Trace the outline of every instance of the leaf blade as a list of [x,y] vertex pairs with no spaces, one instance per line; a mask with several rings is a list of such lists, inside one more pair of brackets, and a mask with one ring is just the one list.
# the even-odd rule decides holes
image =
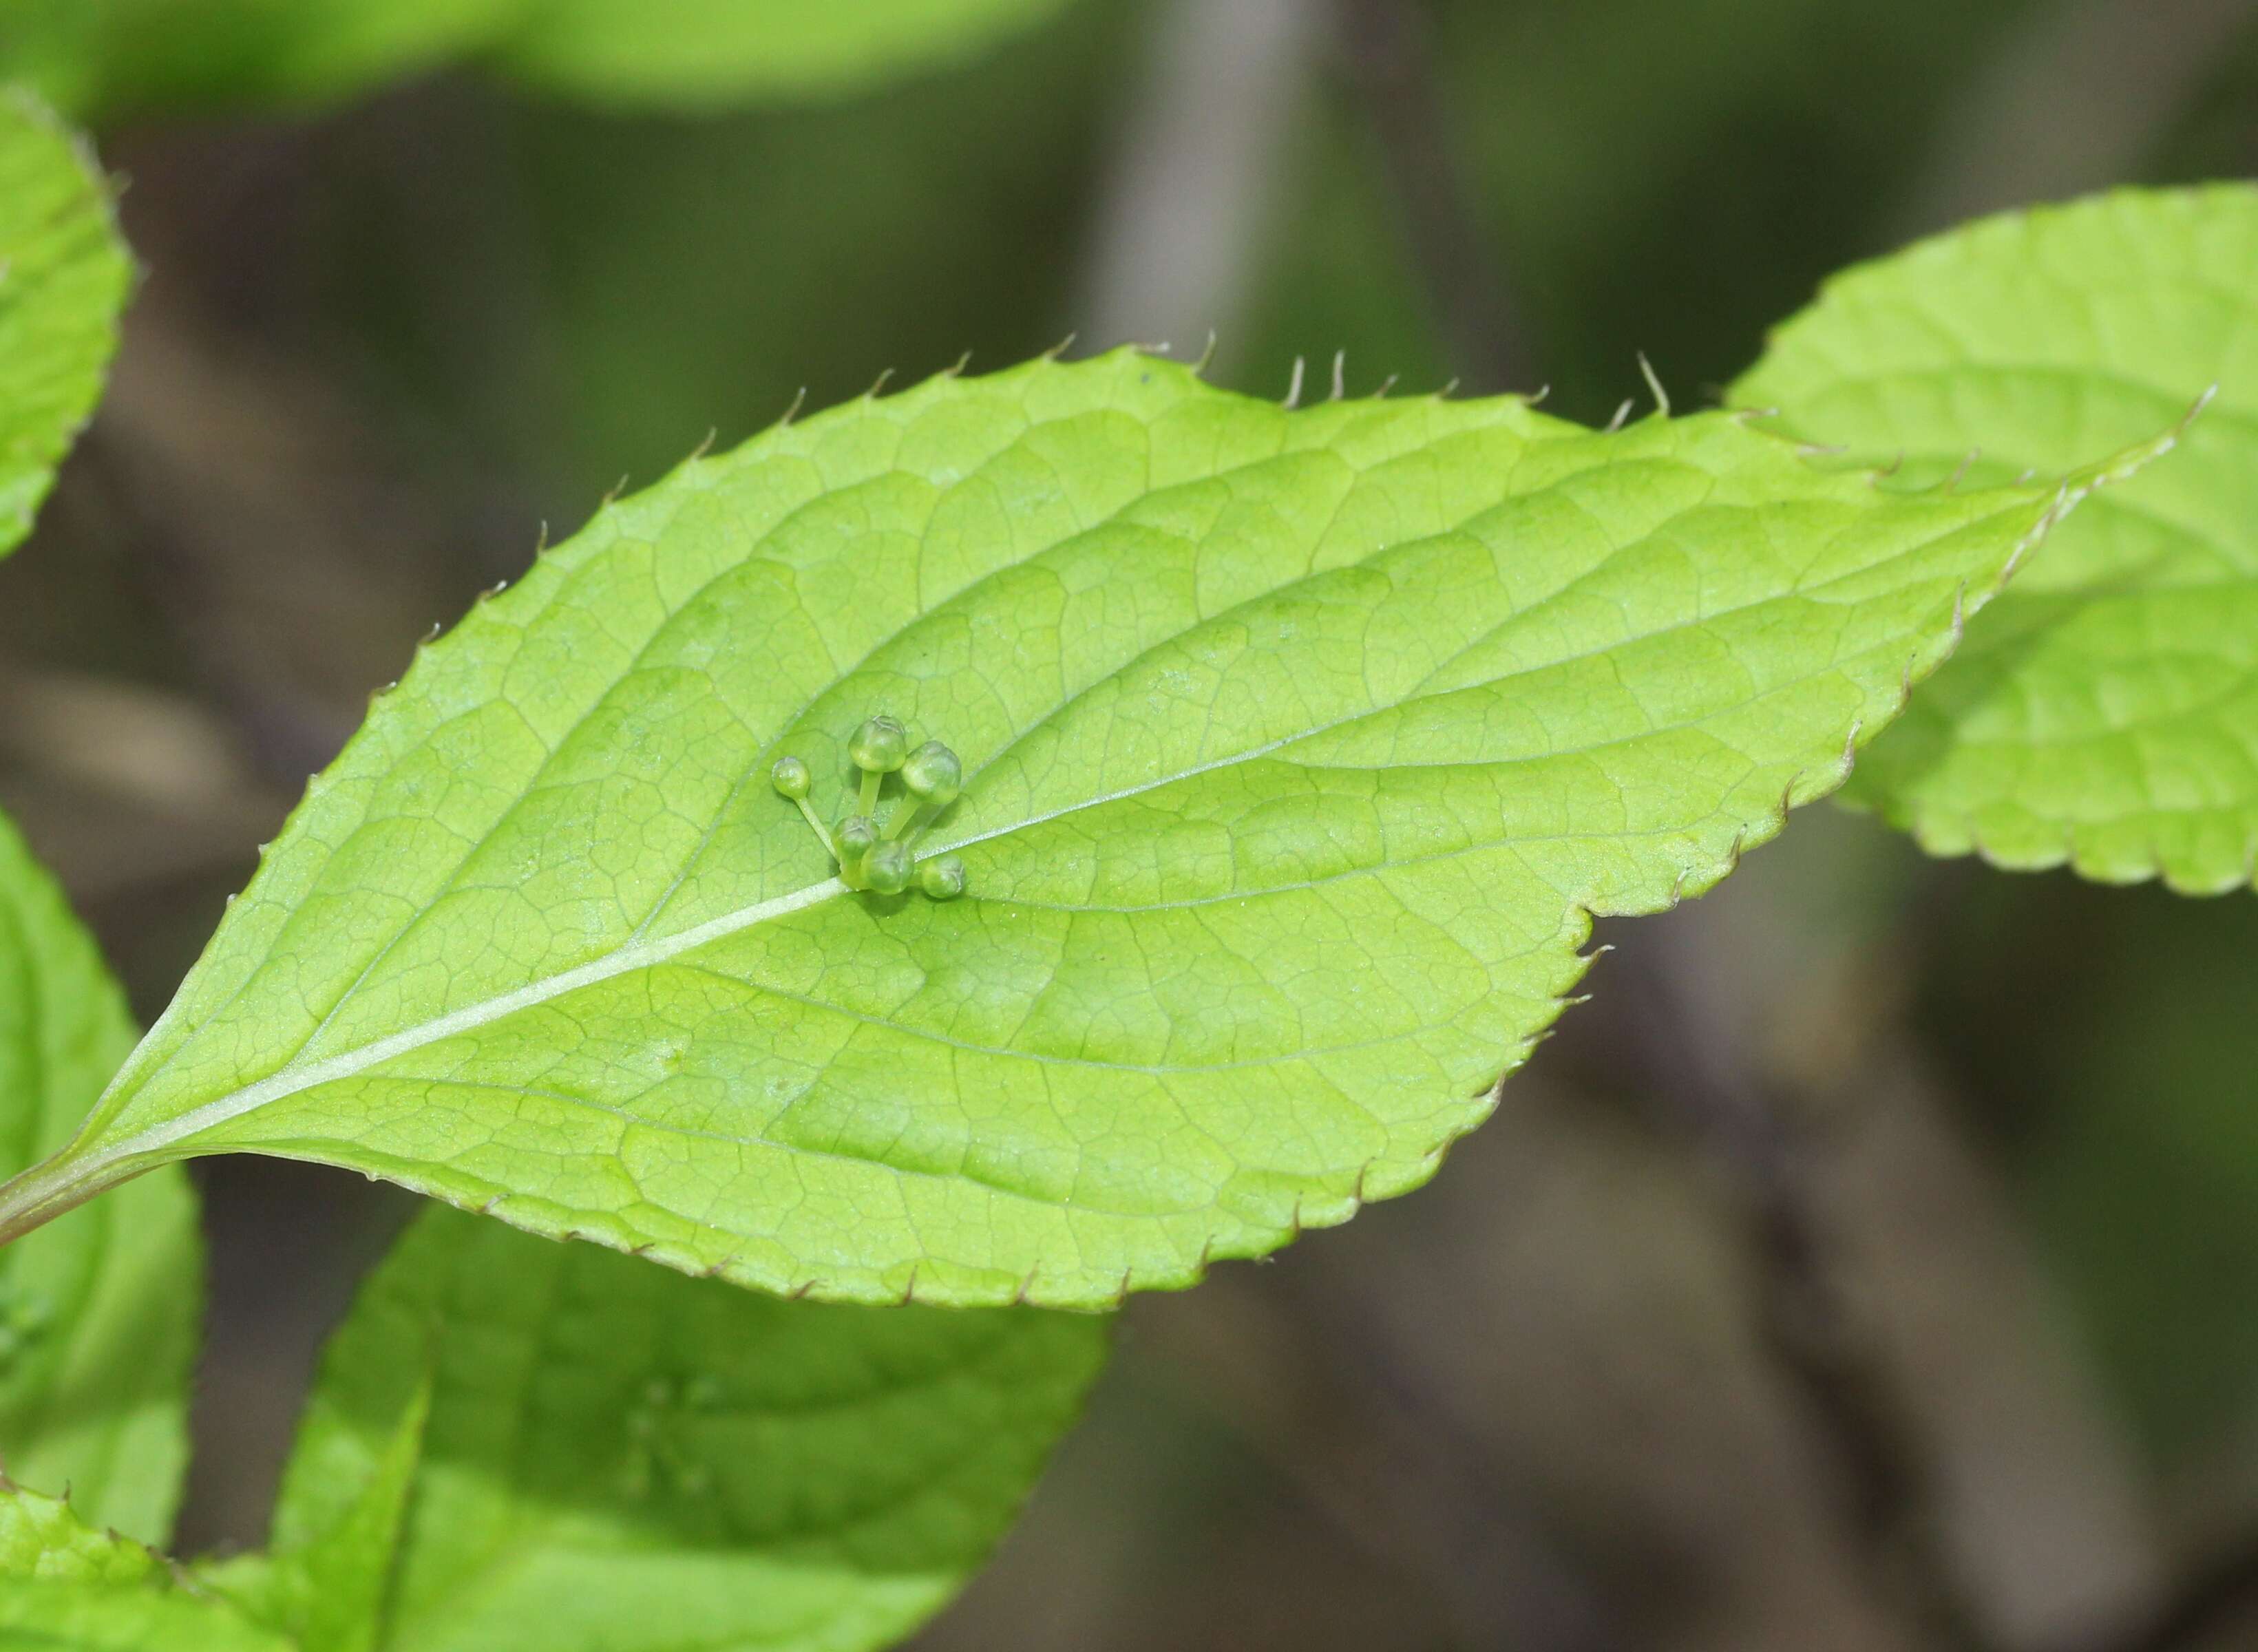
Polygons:
[[0,1481],[0,1575],[11,1578],[118,1585],[170,1583],[160,1557],[148,1549],[86,1523],[67,1502]]
[[[1105,1305],[1125,1289],[1189,1283],[1211,1258],[1256,1254],[1423,1181],[1550,1021],[1579,975],[1589,914],[1655,911],[1711,884],[1792,805],[1823,793],[2053,518],[2088,486],[1900,499],[1801,464],[1790,448],[1715,415],[1600,436],[1509,402],[1341,403],[1296,413],[1209,389],[1180,367],[1128,352],[869,399],[693,465],[609,511],[423,657],[303,805],[188,984],[106,1099],[62,1184],[187,1151],[258,1150],[347,1163],[548,1234],[572,1233],[771,1289],[841,1300]],[[780,750],[835,784],[849,730],[884,705],[963,751],[969,783],[931,845],[966,857],[971,890],[948,905],[845,896],[811,834],[762,778]]]
[[0,558],[26,537],[60,460],[92,409],[116,342],[116,322],[131,282],[131,265],[115,229],[108,191],[91,158],[42,104],[18,88],[0,91]]
[[420,1443],[398,1553],[384,1556],[391,1602],[378,1643],[391,1651],[524,1644],[628,1652],[695,1644],[757,1644],[786,1652],[844,1652],[891,1643],[946,1600],[977,1565],[1017,1508],[1104,1358],[1108,1329],[1099,1320],[1026,1310],[869,1309],[788,1303],[665,1273],[588,1246],[560,1246],[447,1209],[427,1210],[370,1280],[327,1352],[277,1507],[278,1545],[319,1545],[395,1473],[398,1442]]
[[43,1652],[146,1652],[155,1647],[168,1652],[292,1652],[288,1642],[251,1626],[219,1605],[176,1591],[161,1592],[140,1587],[0,1578],[0,1646],[39,1648]]
[[2188,190],[2128,191],[1983,222],[1838,276],[1729,394],[1742,405],[1777,405],[1798,432],[1885,459],[1899,450],[1914,477],[1955,467],[1979,448],[1978,471],[2007,474],[2086,443],[2169,426],[2214,385],[2219,397],[2189,428],[2179,454],[2079,517],[1865,763],[1845,799],[1878,811],[1935,854],[1976,854],[2015,870],[2064,865],[2105,883],[2158,877],[2182,892],[2214,892],[2248,883],[2258,849],[2258,505],[2247,479],[2258,472],[2258,354],[2249,344],[2258,261],[2258,190],[2219,184]]
[[[0,1447],[11,1472],[31,1484],[70,1487],[81,1508],[97,1522],[156,1542],[167,1532],[186,1458],[186,1406],[200,1309],[201,1253],[195,1201],[185,1175],[176,1166],[144,1178],[96,1205],[74,1212],[0,1251],[0,1317],[5,1320],[0,1372]],[[18,1170],[67,1143],[81,1116],[134,1044],[133,1027],[95,947],[7,819],[0,816],[0,1166]]]

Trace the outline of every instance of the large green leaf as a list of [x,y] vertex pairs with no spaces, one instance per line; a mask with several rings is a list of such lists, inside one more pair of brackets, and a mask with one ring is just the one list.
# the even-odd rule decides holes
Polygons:
[[296,1652],[288,1642],[252,1626],[221,1603],[201,1599],[182,1592],[158,1592],[144,1586],[86,1582],[35,1581],[0,1576],[0,1652]]
[[59,461],[94,406],[116,339],[117,317],[130,285],[131,267],[113,223],[108,191],[88,155],[42,106],[19,89],[0,89],[0,557],[26,536]]
[[[167,1531],[185,1457],[185,1405],[198,1315],[201,1273],[195,1209],[184,1171],[173,1166],[0,1250],[0,1460],[24,1484],[71,1492],[77,1507],[95,1521],[154,1542]],[[18,1170],[61,1145],[133,1044],[133,1028],[95,947],[5,818],[0,816],[0,1165]]]
[[231,1598],[254,1620],[288,1634],[302,1652],[369,1652],[377,1646],[423,1448],[432,1386],[424,1349],[390,1351],[425,1367],[422,1379],[412,1381],[382,1440],[356,1440],[341,1483],[311,1485],[295,1482],[278,1526],[276,1548],[270,1553],[242,1555],[201,1566],[199,1581]]
[[501,63],[529,82],[598,101],[671,107],[722,106],[748,101],[841,93],[969,55],[1009,32],[1024,29],[1061,10],[1067,0],[859,0],[853,4],[814,5],[794,0],[536,0],[532,13],[501,49]]
[[[326,1354],[275,1518],[278,1553],[359,1551],[391,1575],[387,1609],[372,1644],[390,1652],[673,1652],[689,1646],[845,1652],[891,1644],[953,1595],[1011,1520],[1103,1360],[1110,1329],[1103,1319],[1034,1310],[874,1309],[791,1302],[678,1276],[592,1247],[556,1245],[451,1210],[429,1210],[372,1279]],[[414,1479],[395,1553],[371,1507],[397,1508],[403,1460]],[[309,1636],[309,1649],[344,1644]]]
[[124,1585],[169,1581],[161,1561],[150,1549],[89,1524],[67,1503],[0,1479],[0,1577]]
[[1942,854],[1977,851],[2008,868],[2071,865],[2088,876],[2118,883],[2159,876],[2182,891],[2212,892],[2249,882],[2258,841],[2258,188],[2240,185],[2111,195],[1989,220],[1838,277],[1813,308],[1781,329],[1765,358],[1731,393],[1741,405],[1778,407],[1793,429],[1885,463],[1902,452],[1904,482],[1919,486],[1979,452],[1971,477],[2044,471],[2177,420],[2209,386],[2219,391],[2175,457],[2080,515],[1862,765],[1849,791]]
[[[1127,351],[867,399],[685,468],[599,519],[425,655],[307,798],[182,989],[69,1151],[0,1194],[0,1232],[166,1158],[248,1149],[359,1167],[547,1234],[574,1234],[775,1290],[839,1300],[1104,1305],[1131,1288],[1189,1284],[1211,1258],[1255,1255],[1424,1181],[1560,1008],[1594,914],[1651,912],[1713,884],[1794,805],[1823,794],[2039,535],[2090,484],[1904,497],[1803,464],[1793,448],[1717,414],[1598,435],[1507,401],[1337,402],[1299,412],[1207,388],[1184,368]],[[767,771],[780,753],[806,760],[833,812],[849,731],[883,708],[964,754],[967,787],[927,845],[962,854],[971,889],[957,902],[850,894]]]

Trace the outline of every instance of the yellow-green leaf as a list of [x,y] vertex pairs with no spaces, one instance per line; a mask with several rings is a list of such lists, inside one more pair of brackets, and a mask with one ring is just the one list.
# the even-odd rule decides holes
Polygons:
[[90,156],[44,106],[19,89],[0,89],[0,557],[26,536],[60,461],[95,404],[116,340],[117,319],[131,283],[131,266],[113,223],[108,190]]
[[[89,1518],[150,1542],[167,1532],[186,1457],[185,1407],[201,1300],[201,1253],[195,1205],[185,1173],[173,1166],[0,1249],[0,1463],[25,1485],[69,1492]],[[134,1042],[133,1027],[95,947],[8,820],[0,816],[0,1165],[17,1170],[61,1146]]]
[[[1905,496],[1806,464],[1793,447],[1716,414],[1596,434],[1509,401],[1336,402],[1297,412],[1207,387],[1182,366],[1127,352],[927,384],[771,431],[613,507],[423,656],[300,807],[188,982],[67,1154],[0,1193],[0,1233],[144,1166],[203,1152],[260,1151],[358,1167],[543,1233],[576,1235],[772,1290],[842,1301],[1104,1305],[1131,1288],[1187,1285],[1212,1258],[1254,1256],[1424,1181],[1559,1011],[1594,914],[1652,912],[1712,885],[1793,805],[1826,793],[2050,523],[2093,482]],[[956,900],[855,893],[769,772],[780,755],[806,762],[821,819],[845,812],[853,731],[880,711],[962,754],[965,785],[917,852],[961,857],[969,885]]]
[[1862,764],[1847,796],[1911,831],[1935,854],[1977,853],[2012,869],[2063,865],[2108,883],[2160,876],[2183,892],[2209,893],[2248,883],[2258,855],[2258,188],[2236,183],[2183,190],[2133,191],[1986,220],[1836,278],[1813,308],[1781,329],[1764,359],[1731,393],[1741,405],[1777,407],[1793,430],[1879,464],[1903,457],[1902,483],[1920,486],[1965,465],[1971,481],[2052,469],[2173,424],[2212,386],[2218,397],[2189,429],[2180,452],[2080,514]]
[[[300,1633],[309,1652],[371,1645],[395,1652],[541,1648],[541,1652],[673,1652],[684,1647],[759,1647],[769,1652],[858,1652],[893,1643],[955,1592],[1013,1516],[1104,1358],[1109,1329],[1103,1320],[1033,1310],[871,1309],[779,1301],[584,1246],[561,1246],[451,1210],[427,1211],[368,1283],[325,1356],[275,1517],[278,1565],[325,1555],[313,1572],[344,1586],[295,1590],[277,1624]],[[344,1639],[345,1601],[359,1605],[361,1635]]]

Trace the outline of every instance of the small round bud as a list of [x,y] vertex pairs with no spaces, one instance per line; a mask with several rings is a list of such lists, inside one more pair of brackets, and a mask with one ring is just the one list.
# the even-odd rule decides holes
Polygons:
[[772,783],[776,791],[788,799],[798,800],[808,797],[813,779],[807,764],[799,757],[786,756],[778,760],[771,770]]
[[867,856],[863,864],[863,882],[871,891],[884,895],[896,895],[905,890],[910,881],[912,866],[907,847],[897,840],[879,843]]
[[888,715],[870,718],[856,732],[849,746],[849,755],[857,768],[867,772],[890,773],[902,767],[906,755],[906,732],[902,724]]
[[935,901],[953,899],[963,891],[966,883],[966,874],[962,861],[952,854],[922,862],[918,869],[918,881],[923,893]]
[[869,816],[856,814],[844,817],[834,829],[834,841],[842,876],[851,884],[858,883],[862,864],[879,840],[876,822]]
[[962,788],[962,767],[958,757],[948,747],[936,741],[927,741],[909,754],[902,766],[903,782],[908,791],[926,803],[936,806],[947,805],[957,797]]

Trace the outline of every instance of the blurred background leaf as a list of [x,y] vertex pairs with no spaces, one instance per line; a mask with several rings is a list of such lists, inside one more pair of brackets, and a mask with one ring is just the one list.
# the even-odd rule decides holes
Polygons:
[[853,4],[810,5],[793,0],[14,0],[0,19],[0,71],[38,85],[56,104],[89,121],[239,106],[311,107],[370,92],[391,78],[466,60],[488,63],[532,85],[600,102],[687,108],[844,93],[971,55],[997,38],[1044,18],[1068,0],[853,0]]

